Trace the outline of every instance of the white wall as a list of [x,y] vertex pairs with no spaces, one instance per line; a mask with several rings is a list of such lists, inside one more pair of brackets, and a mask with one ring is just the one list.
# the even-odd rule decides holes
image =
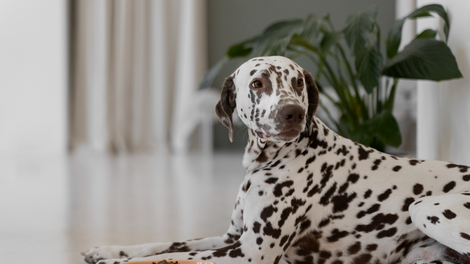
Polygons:
[[[418,6],[433,3],[440,3],[446,8],[449,15],[451,27],[448,44],[456,57],[459,66],[464,78],[457,80],[438,82],[418,81],[418,97],[417,154],[419,158],[446,160],[468,165],[470,164],[470,41],[469,27],[470,23],[470,17],[467,13],[470,9],[470,1],[464,0],[442,0],[436,1],[418,0]],[[434,26],[439,22],[427,20],[418,21],[418,31],[429,25]]]
[[58,0],[39,1],[35,0],[0,0],[0,151],[0,155],[21,155],[25,153],[63,153],[66,148],[67,115],[66,100],[67,92],[66,31],[67,27],[66,12],[66,1]]

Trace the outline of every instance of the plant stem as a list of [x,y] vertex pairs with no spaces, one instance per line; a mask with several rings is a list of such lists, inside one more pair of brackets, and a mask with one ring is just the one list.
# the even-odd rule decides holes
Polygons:
[[[376,43],[377,47],[377,50],[379,54],[379,69],[382,68],[382,54],[380,48],[380,39],[381,33],[380,28],[377,22],[375,22],[375,24],[377,31],[376,35],[377,37]],[[381,84],[380,73],[377,87],[376,107],[376,114],[381,112],[382,111],[381,106],[380,94],[381,90]]]
[[393,78],[393,83],[390,92],[389,97],[385,105],[386,109],[392,112],[394,107],[394,100],[396,91],[397,83],[398,85],[398,80],[397,78]]

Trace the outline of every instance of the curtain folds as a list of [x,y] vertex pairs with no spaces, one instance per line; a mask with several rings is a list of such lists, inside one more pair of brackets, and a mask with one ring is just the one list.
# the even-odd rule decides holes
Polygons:
[[206,33],[206,0],[71,0],[71,45],[70,140],[70,148],[74,150],[84,147],[99,151],[115,153],[156,152],[171,148],[187,151],[189,144],[188,139],[195,126],[191,120],[187,120],[191,113],[192,98],[197,94],[196,90],[199,80],[207,68]]

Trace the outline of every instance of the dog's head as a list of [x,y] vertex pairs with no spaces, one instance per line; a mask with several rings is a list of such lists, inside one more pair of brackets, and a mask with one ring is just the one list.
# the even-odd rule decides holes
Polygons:
[[241,120],[261,138],[272,141],[280,141],[289,142],[295,140],[303,131],[308,130],[310,123],[318,105],[319,99],[318,90],[311,75],[290,59],[278,56],[260,57],[249,60],[242,65],[230,76],[224,81],[221,98],[216,107],[216,113],[219,119],[229,130],[229,137],[232,142],[234,138],[234,130],[232,120],[232,114],[235,108]]

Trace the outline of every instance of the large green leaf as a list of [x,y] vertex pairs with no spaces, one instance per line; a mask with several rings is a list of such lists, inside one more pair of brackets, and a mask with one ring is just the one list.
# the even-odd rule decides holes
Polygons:
[[239,43],[241,44],[234,45],[229,48],[227,52],[227,57],[232,58],[239,57],[243,57],[248,55],[252,52],[252,48],[251,46],[247,46],[246,43]]
[[259,56],[284,55],[291,38],[295,34],[301,33],[302,26],[304,22],[301,18],[292,20],[278,22],[270,26],[263,32],[261,36],[256,43],[255,48],[252,55]]
[[432,38],[434,39],[437,33],[435,30],[429,29],[427,29],[423,31],[415,38]]
[[299,35],[305,39],[306,40],[313,44],[318,44],[319,41],[322,34],[321,30],[320,29],[322,25],[324,20],[324,16],[312,14],[313,15],[308,15],[304,20],[301,33]]
[[320,44],[321,49],[324,53],[325,52],[329,51],[331,47],[337,44],[343,37],[343,32],[341,31],[338,31],[334,32],[325,32]]
[[292,36],[289,45],[291,45],[301,47],[316,53],[318,50],[316,47],[306,40],[300,36],[296,34]]
[[396,20],[392,27],[389,31],[387,39],[387,56],[388,58],[392,58],[397,54],[401,41],[402,30],[405,20],[406,19]]
[[361,52],[358,55],[355,61],[356,63],[356,70],[360,81],[367,92],[368,93],[372,93],[373,89],[378,86],[380,71],[379,67],[380,57],[379,51],[378,51],[376,46],[371,46],[366,48]]
[[436,81],[445,80],[462,77],[455,58],[449,48],[444,42],[433,39],[416,38],[399,53],[385,65],[382,74],[392,77],[401,78],[413,79],[432,80]]
[[370,134],[369,135],[377,137],[381,141],[387,145],[394,146],[392,147],[397,147],[401,145],[401,135],[398,124],[396,120],[390,111],[382,111],[381,113],[377,114],[363,124],[366,131]]
[[348,18],[346,22],[346,26],[344,30],[345,37],[347,42],[349,46],[353,51],[355,55],[359,54],[363,50],[367,43],[368,35],[372,30],[374,26],[376,20],[377,12],[377,6],[371,6],[354,14]]
[[446,13],[444,8],[440,5],[436,4],[430,4],[432,5],[427,5],[420,8],[414,11],[402,19],[396,21],[392,27],[389,31],[387,39],[387,54],[388,58],[393,58],[397,54],[399,46],[401,42],[402,31],[403,25],[406,19],[414,19],[422,17],[427,17],[431,16],[430,12],[437,13],[444,21],[444,31],[447,41],[448,37],[450,24]]
[[428,13],[433,12],[439,15],[444,21],[444,25],[443,29],[445,34],[446,40],[448,39],[450,23],[446,12],[443,6],[439,4],[431,4],[422,7],[414,11],[407,16],[409,18],[416,18],[431,15]]

